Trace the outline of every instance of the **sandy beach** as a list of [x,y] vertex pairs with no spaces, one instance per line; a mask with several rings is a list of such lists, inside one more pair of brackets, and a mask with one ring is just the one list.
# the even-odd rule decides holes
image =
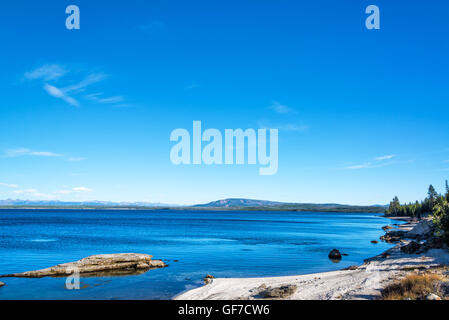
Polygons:
[[[207,285],[182,293],[173,299],[178,300],[248,300],[261,299],[260,293],[267,288],[276,288],[288,286],[296,286],[295,293],[283,299],[298,300],[336,300],[340,299],[349,300],[365,300],[381,298],[381,290],[393,281],[400,278],[413,271],[441,266],[449,264],[449,254],[447,250],[441,249],[431,249],[421,254],[406,254],[399,249],[408,244],[411,240],[402,240],[397,245],[380,255],[366,260],[364,264],[347,270],[283,277],[214,279]],[[407,231],[410,235],[421,232],[421,226],[411,220],[399,226],[395,230]]]

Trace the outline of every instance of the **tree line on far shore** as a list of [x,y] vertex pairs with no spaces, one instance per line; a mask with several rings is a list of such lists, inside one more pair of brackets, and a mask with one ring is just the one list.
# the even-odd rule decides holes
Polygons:
[[402,216],[420,219],[423,217],[431,216],[437,227],[447,239],[449,242],[449,185],[446,179],[445,188],[445,194],[439,194],[432,185],[429,186],[426,198],[422,202],[416,201],[415,203],[401,204],[397,196],[391,201],[389,207],[386,211],[386,216]]

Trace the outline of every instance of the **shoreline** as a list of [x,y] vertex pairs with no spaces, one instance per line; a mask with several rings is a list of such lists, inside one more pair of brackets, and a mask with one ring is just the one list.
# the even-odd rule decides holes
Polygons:
[[268,289],[292,288],[293,293],[287,296],[271,297],[270,299],[305,300],[366,300],[381,299],[381,290],[397,279],[415,270],[425,270],[449,264],[449,251],[442,249],[430,249],[426,252],[421,254],[403,252],[400,248],[409,244],[412,240],[406,240],[406,233],[417,233],[419,223],[407,217],[387,217],[392,220],[405,221],[406,223],[396,226],[392,230],[405,232],[404,237],[395,246],[376,256],[368,259],[360,266],[354,266],[344,270],[291,276],[251,278],[225,278],[213,279],[207,284],[201,287],[183,292],[175,296],[172,300],[253,300],[264,299],[263,293]]

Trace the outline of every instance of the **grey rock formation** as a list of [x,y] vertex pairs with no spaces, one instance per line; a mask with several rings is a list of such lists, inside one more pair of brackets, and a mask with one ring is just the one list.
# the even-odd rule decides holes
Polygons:
[[141,271],[157,268],[163,268],[167,266],[162,260],[152,260],[152,255],[131,253],[123,253],[121,254],[107,254],[95,255],[73,262],[61,264],[48,268],[39,270],[5,275],[1,275],[0,277],[13,277],[38,278],[50,276],[54,277],[71,275],[75,272],[88,275],[98,273],[105,275],[109,272],[113,275],[115,273],[125,274],[142,273]]
[[279,298],[286,298],[294,294],[297,289],[297,285],[286,285],[280,287],[272,288],[270,287],[260,292],[259,295],[263,298],[270,298],[274,299]]

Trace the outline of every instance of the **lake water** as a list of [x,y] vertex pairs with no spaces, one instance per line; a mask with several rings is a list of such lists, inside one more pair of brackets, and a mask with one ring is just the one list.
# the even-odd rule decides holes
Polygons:
[[[75,261],[93,254],[134,252],[149,254],[170,264],[168,268],[152,270],[137,276],[90,278],[81,278],[83,290],[65,290],[65,278],[45,278],[37,279],[5,278],[0,280],[7,284],[0,289],[0,299],[169,299],[182,291],[200,286],[205,275],[211,274],[217,277],[251,277],[293,275],[335,270],[362,263],[364,259],[379,254],[392,246],[385,243],[371,244],[370,240],[378,240],[383,233],[381,227],[392,221],[379,215],[360,213],[336,213],[236,211],[228,212],[191,211],[71,210],[0,210],[0,274],[13,273],[39,269],[66,262]],[[338,264],[328,260],[328,254],[334,247],[347,254]]]

